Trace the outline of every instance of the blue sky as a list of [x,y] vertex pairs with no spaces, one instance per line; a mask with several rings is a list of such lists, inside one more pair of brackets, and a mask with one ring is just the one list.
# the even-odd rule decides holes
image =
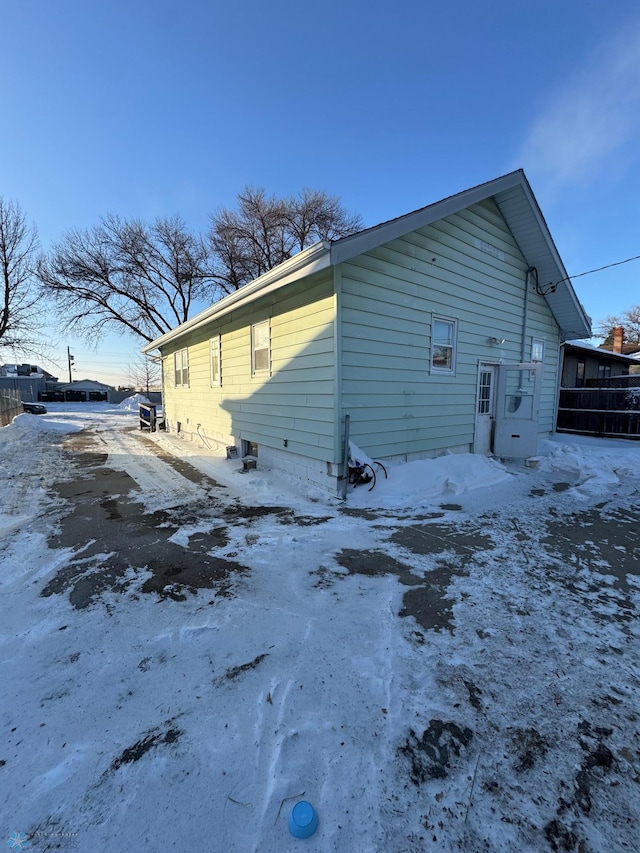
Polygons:
[[[56,0],[3,0],[0,40],[4,84],[0,112],[0,195],[18,201],[38,229],[45,249],[68,229],[91,227],[107,212],[150,219],[179,212],[193,229],[206,230],[209,214],[221,205],[233,205],[236,193],[249,183],[282,195],[309,186],[336,194],[370,226],[523,166],[567,268],[572,275],[640,254],[640,9],[631,0],[504,0],[445,3],[411,0],[302,4],[288,0],[220,4],[214,0]],[[135,340],[111,335],[94,351],[75,338],[62,336],[52,320],[51,370],[65,376],[67,343],[76,356],[77,374],[124,384],[139,346]],[[640,260],[574,281],[579,297],[594,320],[639,303]]]

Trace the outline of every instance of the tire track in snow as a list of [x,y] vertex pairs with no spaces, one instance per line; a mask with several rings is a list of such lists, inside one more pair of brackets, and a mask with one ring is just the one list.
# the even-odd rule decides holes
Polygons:
[[114,469],[124,471],[140,486],[141,494],[135,498],[142,501],[148,510],[165,509],[203,499],[204,493],[201,487],[191,482],[165,462],[160,459],[138,438],[126,433],[111,431],[100,433],[101,440],[106,444],[108,455],[107,464]]

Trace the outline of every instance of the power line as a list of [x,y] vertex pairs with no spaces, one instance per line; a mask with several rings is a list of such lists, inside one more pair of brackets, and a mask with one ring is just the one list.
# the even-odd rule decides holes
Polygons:
[[[640,260],[640,254],[629,258],[576,274],[567,277],[549,285],[552,293],[560,283],[568,281],[618,266],[623,265],[636,260]],[[130,367],[131,362],[126,362],[114,361],[107,365],[101,360],[87,359],[80,357],[80,361],[88,367],[95,369],[95,366],[102,366],[105,371],[111,368],[112,371],[122,370]],[[105,351],[101,354],[105,356],[110,356],[114,355],[121,356],[121,352],[116,353],[112,351]],[[60,367],[52,358],[51,361],[56,367]],[[99,351],[94,353],[94,355],[100,355]]]
[[640,255],[634,256],[627,259],[611,263],[601,267],[590,270],[564,278],[555,283],[557,285],[566,281],[570,281],[573,279],[591,274],[597,272],[628,263],[635,260],[640,260]]

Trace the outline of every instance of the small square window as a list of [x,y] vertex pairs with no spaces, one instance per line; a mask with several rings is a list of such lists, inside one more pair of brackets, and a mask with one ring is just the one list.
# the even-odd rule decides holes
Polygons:
[[211,339],[211,387],[219,387],[222,385],[221,364],[221,340],[220,336],[216,336]]
[[268,373],[271,367],[270,356],[270,326],[269,319],[253,325],[251,329],[252,363],[252,373]]
[[433,317],[431,335],[431,372],[453,374],[455,370],[455,364],[457,329],[457,321],[445,318]]
[[188,348],[185,348],[174,353],[174,383],[176,387],[189,387],[189,381]]
[[531,360],[533,362],[543,362],[544,358],[544,341],[536,339],[532,339]]

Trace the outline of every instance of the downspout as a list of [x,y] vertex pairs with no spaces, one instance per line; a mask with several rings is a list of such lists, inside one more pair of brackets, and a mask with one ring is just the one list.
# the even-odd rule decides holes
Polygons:
[[[530,277],[535,268],[529,267],[526,272],[524,301],[521,344],[520,359],[521,364],[525,362],[526,354],[526,348],[528,333],[528,315],[529,299]],[[519,382],[519,390],[523,391],[524,387],[525,377],[524,371],[520,371]]]
[[350,414],[345,414],[344,441],[342,467],[342,472],[340,482],[340,498],[345,501],[347,497],[348,482],[349,480],[349,464],[348,466],[349,454],[350,426]]
[[343,360],[342,355],[342,286],[341,265],[333,266],[333,287],[335,304],[334,315],[334,452],[334,459],[337,463],[337,471],[338,497],[345,501],[347,497],[349,472],[348,464],[349,450],[350,417],[348,414],[344,415],[344,435],[342,426],[343,416],[342,381]]
[[166,412],[166,400],[165,383],[164,356],[161,349],[159,350],[160,354],[161,380],[161,397],[162,415],[162,419],[164,426],[164,431],[169,432],[168,428]]
[[528,334],[528,313],[529,301],[530,275],[536,269],[530,266],[527,270],[525,282],[525,291],[523,313],[522,334],[520,360],[522,364],[526,359],[526,346]]

